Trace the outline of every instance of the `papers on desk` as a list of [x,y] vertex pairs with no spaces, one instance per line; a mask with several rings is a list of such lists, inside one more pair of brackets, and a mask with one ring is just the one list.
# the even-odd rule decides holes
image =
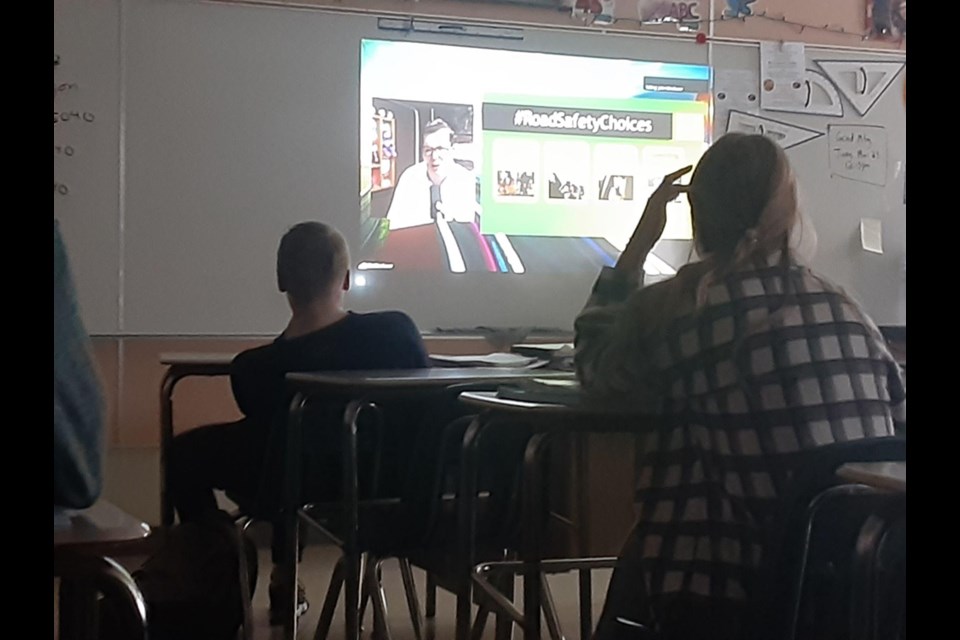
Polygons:
[[512,384],[500,386],[497,395],[501,398],[535,403],[556,404],[578,404],[581,398],[579,381],[566,379],[533,378],[528,380],[523,380]]
[[550,359],[559,358],[573,357],[574,353],[574,343],[525,343],[513,345],[512,349],[515,353],[526,356]]
[[553,369],[570,371],[574,370],[574,359],[575,349],[573,343],[526,343],[522,344],[517,344],[512,347],[512,352],[529,357],[543,358],[549,361],[549,367]]
[[514,368],[537,368],[545,366],[548,360],[540,358],[510,353],[493,353],[485,355],[430,355],[430,359],[435,366],[446,367],[491,367]]

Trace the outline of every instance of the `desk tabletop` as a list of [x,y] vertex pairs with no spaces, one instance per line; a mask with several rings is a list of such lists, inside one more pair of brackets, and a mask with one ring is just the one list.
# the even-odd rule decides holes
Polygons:
[[865,484],[876,488],[906,493],[906,462],[896,462],[849,463],[842,466],[837,470],[837,475],[844,480]]
[[573,372],[552,371],[541,369],[518,369],[494,367],[476,367],[454,368],[441,367],[437,368],[397,370],[322,372],[310,373],[291,373],[286,376],[289,383],[302,388],[319,388],[349,390],[397,389],[410,388],[430,389],[474,382],[508,382],[528,378],[574,378]]
[[150,535],[151,529],[148,524],[122,510],[111,503],[101,499],[91,507],[83,510],[67,510],[54,508],[54,548],[78,547],[92,545],[105,545],[128,542],[143,539]]

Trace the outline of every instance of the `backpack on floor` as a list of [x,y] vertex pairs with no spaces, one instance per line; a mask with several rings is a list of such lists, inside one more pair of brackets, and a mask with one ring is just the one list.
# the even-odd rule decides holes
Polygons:
[[250,597],[256,584],[257,572],[256,550],[253,544],[241,536],[232,518],[224,511],[216,511],[197,521],[176,525],[164,534],[162,546],[133,575],[146,600],[149,637],[154,640],[233,640],[243,621],[243,603],[240,584],[239,563],[241,548],[246,555]]

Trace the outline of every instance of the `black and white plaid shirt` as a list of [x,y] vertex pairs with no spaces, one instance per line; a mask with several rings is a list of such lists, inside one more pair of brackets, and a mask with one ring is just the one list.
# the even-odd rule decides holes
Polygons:
[[703,264],[686,266],[673,279],[636,290],[616,270],[604,270],[590,300],[576,322],[576,366],[585,392],[595,398],[631,402],[647,412],[684,417],[671,427],[647,434],[638,486],[640,567],[651,598],[681,593],[745,601],[761,556],[760,530],[802,451],[836,442],[890,435],[905,428],[905,390],[900,371],[877,328],[856,303],[829,281],[794,263],[785,268],[776,257],[769,263],[752,266],[721,279],[707,290],[706,301],[697,308],[693,292]]

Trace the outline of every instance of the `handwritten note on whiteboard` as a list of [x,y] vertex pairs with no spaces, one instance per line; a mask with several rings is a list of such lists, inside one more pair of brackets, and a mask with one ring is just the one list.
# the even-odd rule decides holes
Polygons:
[[[95,134],[96,115],[92,108],[84,106],[81,97],[81,85],[70,76],[61,73],[61,63],[65,61],[60,54],[54,54],[54,110],[53,114],[54,134],[54,197],[69,197],[79,165],[83,165],[84,139]],[[67,58],[67,70],[76,73],[69,63],[74,61]]]
[[878,126],[854,125],[829,125],[828,130],[829,164],[832,177],[837,177],[880,186],[886,185],[887,177],[887,137],[885,128]]

